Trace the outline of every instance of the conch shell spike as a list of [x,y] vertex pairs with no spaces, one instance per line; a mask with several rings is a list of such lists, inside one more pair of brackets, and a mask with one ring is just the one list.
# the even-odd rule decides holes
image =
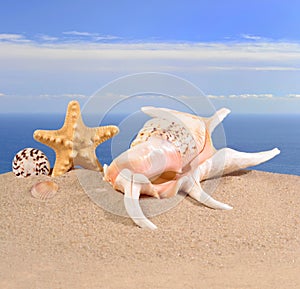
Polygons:
[[125,169],[120,172],[117,178],[115,183],[118,188],[123,188],[124,192],[124,203],[126,210],[128,214],[131,218],[139,227],[148,229],[153,230],[157,228],[151,221],[146,218],[140,206],[139,201],[140,192],[143,184],[145,184],[145,179],[140,176],[142,175],[133,175],[130,170]]

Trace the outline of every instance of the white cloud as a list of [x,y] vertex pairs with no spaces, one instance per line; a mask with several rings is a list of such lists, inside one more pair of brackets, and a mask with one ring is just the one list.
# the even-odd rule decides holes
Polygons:
[[64,97],[73,98],[84,98],[88,97],[84,94],[72,93],[66,93],[61,95]]
[[[247,102],[274,103],[281,97],[287,103],[298,102],[300,95],[296,93],[300,87],[298,80],[300,68],[300,43],[268,41],[260,42],[249,41],[214,43],[129,43],[124,41],[98,42],[94,38],[102,35],[86,32],[71,31],[60,39],[52,38],[48,35],[35,35],[31,43],[21,42],[27,38],[20,34],[0,34],[0,72],[7,82],[1,85],[0,89],[9,92],[12,87],[15,93],[21,95],[35,95],[51,99],[57,98],[61,101],[67,101],[71,98],[78,98],[79,101],[105,83],[123,75],[148,71],[173,73],[188,79],[205,91],[210,91],[208,98],[215,102],[243,103],[242,99],[253,99]],[[259,93],[270,91],[275,92],[277,96],[267,93]],[[73,35],[74,39],[82,37],[83,41],[73,41]],[[36,79],[44,79],[40,83],[36,84]],[[185,92],[180,92],[184,101]],[[44,91],[50,94],[40,95]],[[267,102],[268,98],[275,100]]]
[[179,99],[186,100],[191,98],[191,96],[183,95],[182,95],[178,97]]
[[223,95],[213,95],[210,94],[206,95],[208,98],[213,99],[223,99],[226,97]]
[[67,31],[62,33],[66,35],[82,36],[90,37],[91,36],[95,36],[98,34],[94,33],[87,32],[71,31]]
[[[31,99],[48,100],[58,99],[62,99],[64,98],[62,94],[56,94],[46,93],[42,93],[44,94],[35,95],[31,95],[30,97]],[[18,97],[23,97],[20,95],[18,95]]]
[[176,44],[172,43],[86,43],[26,44],[22,44],[2,42],[0,45],[0,58],[13,55],[18,58],[39,58],[43,55],[45,60],[50,59],[87,59],[103,60],[107,59],[124,60],[132,59],[137,60],[143,59],[160,60],[177,60],[190,61],[189,66],[197,67],[194,63],[201,61],[201,67],[206,67],[215,70],[230,69],[235,70],[239,69],[246,70],[300,70],[300,44],[292,43],[262,43],[258,44],[234,43],[230,44],[216,43]]
[[63,98],[80,99],[87,98],[88,96],[84,94],[76,93],[69,93],[57,94],[53,94],[43,93],[45,94],[41,94],[36,98],[45,99]]
[[231,94],[226,96],[224,95],[207,95],[208,98],[215,99],[270,99],[274,97],[274,95],[269,93],[259,94],[247,93],[243,93],[245,94]]
[[28,39],[27,39],[21,34],[9,34],[3,33],[1,34],[0,35],[0,42],[3,41],[19,43],[27,43],[32,41]]
[[292,98],[299,98],[300,100],[300,94],[288,94],[287,97]]
[[[0,40],[6,40],[0,44],[1,53],[10,52],[15,54],[24,49],[24,57],[36,56],[36,53],[44,54],[48,58],[84,58],[107,59],[107,57],[117,59],[126,59],[130,58],[139,59],[168,59],[194,61],[203,61],[207,68],[217,70],[235,69],[250,70],[300,70],[300,43],[278,42],[242,42],[208,43],[167,43],[159,42],[127,43],[123,41],[115,43],[100,43],[96,40],[108,40],[121,39],[117,36],[109,35],[103,35],[96,33],[73,31],[62,32],[67,35],[83,37],[84,42],[61,39],[48,35],[39,35],[40,40],[46,41],[43,43],[19,43],[16,42],[32,41],[19,34],[0,34]],[[54,44],[48,43],[50,41],[58,41]]]
[[260,94],[260,97],[268,98],[272,98],[275,96],[272,94]]
[[95,36],[94,39],[95,41],[106,40],[116,40],[121,39],[121,37],[110,35],[97,35],[99,36]]
[[98,42],[96,41],[110,40],[114,40],[121,39],[120,37],[112,35],[102,35],[98,33],[85,32],[75,31],[67,31],[62,33],[65,34],[63,35],[79,37],[79,39],[83,37],[84,38],[86,38],[86,40],[90,38],[93,41]]
[[288,67],[283,66],[279,67],[281,66],[265,66],[263,67],[255,67],[252,69],[259,71],[300,71],[300,67],[288,66],[290,67],[286,66]]
[[0,40],[9,40],[13,41],[18,40],[23,38],[23,35],[17,34],[0,34]]
[[239,97],[242,98],[263,98],[268,99],[273,98],[273,94],[240,94]]
[[52,41],[57,41],[60,39],[57,37],[55,37],[47,35],[41,34],[43,35],[38,35],[38,38],[42,41],[47,41],[45,42]]
[[288,66],[245,66],[239,65],[241,66],[209,66],[208,65],[207,70],[212,70],[229,71],[233,71],[233,70],[237,71],[241,70],[246,71],[300,71],[300,67]]
[[242,34],[241,37],[248,40],[261,40],[262,38],[263,37],[252,35],[246,34]]
[[0,93],[0,97],[7,96],[3,93]]
[[[300,94],[288,94],[285,96],[275,96],[274,94],[268,93],[254,94],[256,93],[245,93],[241,94],[237,94],[221,95],[210,94],[204,95],[208,98],[213,100],[246,99],[273,99],[277,100],[281,99],[292,99],[290,98],[300,99]],[[85,94],[77,93],[63,93],[61,94],[41,94],[37,97],[40,98],[45,98],[49,99],[54,98],[62,98],[81,99],[88,98],[89,96]],[[183,100],[191,99],[196,97],[194,96],[182,95],[178,97]],[[142,94],[137,96],[137,98],[152,97],[156,97],[158,96],[150,95],[142,95]],[[117,95],[109,93],[104,96],[107,98],[116,97],[116,96]],[[119,94],[117,96],[118,98],[127,98],[128,96],[129,95]],[[0,97],[5,96],[7,95],[3,93],[0,93]]]
[[[67,36],[75,36],[59,38],[48,35],[38,35],[37,38],[42,41],[36,42],[26,38],[21,34],[0,34],[0,58],[13,55],[17,58],[40,58],[41,55],[45,60],[49,59],[106,60],[162,60],[160,63],[164,68],[168,69],[172,67],[177,69],[186,68],[194,70],[200,69],[213,70],[286,71],[300,71],[300,43],[286,42],[266,41],[255,42],[251,41],[245,42],[203,43],[179,43],[147,42],[127,43],[124,41],[110,42],[110,40],[122,39],[120,37],[112,35],[102,35],[98,33],[94,33],[82,31],[67,31],[62,33]],[[251,40],[261,38],[258,36],[243,34],[244,39]],[[174,61],[185,61],[185,66],[180,66]],[[98,41],[107,40],[106,44]],[[163,62],[164,60],[171,61],[166,64]]]

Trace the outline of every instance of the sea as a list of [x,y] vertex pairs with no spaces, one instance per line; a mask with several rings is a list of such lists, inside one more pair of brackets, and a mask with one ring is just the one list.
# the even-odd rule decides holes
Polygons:
[[[265,163],[250,169],[285,174],[296,175],[300,175],[300,115],[246,115],[230,114],[223,122],[223,129],[218,131],[217,134],[222,136],[222,141],[218,141],[217,148],[226,146],[240,151],[249,152],[254,152],[272,149],[278,147],[281,151],[280,155]],[[0,174],[12,171],[11,164],[16,153],[25,148],[36,148],[42,150],[47,156],[53,167],[55,160],[55,154],[53,150],[43,144],[36,142],[33,138],[33,133],[36,129],[55,130],[60,128],[64,122],[64,115],[12,114],[0,114]],[[121,126],[122,134],[120,134],[118,142],[107,141],[100,145],[96,151],[97,156],[102,164],[109,164],[115,156],[128,148],[130,142],[134,136],[132,132],[127,134],[128,126]],[[127,116],[121,115],[113,115],[101,121],[98,125],[114,124],[118,125]],[[142,127],[143,122],[137,121],[134,129],[138,130],[138,126]],[[112,147],[118,146],[118,149],[112,153]]]

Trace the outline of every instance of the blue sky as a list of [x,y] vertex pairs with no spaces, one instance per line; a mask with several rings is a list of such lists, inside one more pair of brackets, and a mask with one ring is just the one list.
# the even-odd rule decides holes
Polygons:
[[207,1],[172,1],[168,0],[154,1],[103,0],[67,1],[1,1],[0,34],[0,112],[64,111],[67,102],[72,99],[78,99],[83,105],[93,93],[114,79],[130,74],[150,71],[155,72],[171,73],[192,82],[202,90],[217,107],[226,106],[239,113],[300,113],[300,20],[299,16],[300,6],[299,1],[276,1],[272,0],[236,1],[213,0]]

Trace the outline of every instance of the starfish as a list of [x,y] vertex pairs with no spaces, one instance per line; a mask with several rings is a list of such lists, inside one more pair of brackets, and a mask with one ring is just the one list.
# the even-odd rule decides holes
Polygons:
[[56,154],[56,161],[51,175],[55,177],[61,175],[73,168],[74,166],[78,165],[84,168],[97,171],[101,171],[103,170],[102,166],[98,160],[95,151],[98,145],[111,138],[119,132],[118,127],[111,125],[91,128],[86,126],[83,121],[81,115],[80,106],[77,101],[71,101],[68,105],[64,125],[58,130],[36,130],[33,135],[34,139],[48,146],[54,150]]

